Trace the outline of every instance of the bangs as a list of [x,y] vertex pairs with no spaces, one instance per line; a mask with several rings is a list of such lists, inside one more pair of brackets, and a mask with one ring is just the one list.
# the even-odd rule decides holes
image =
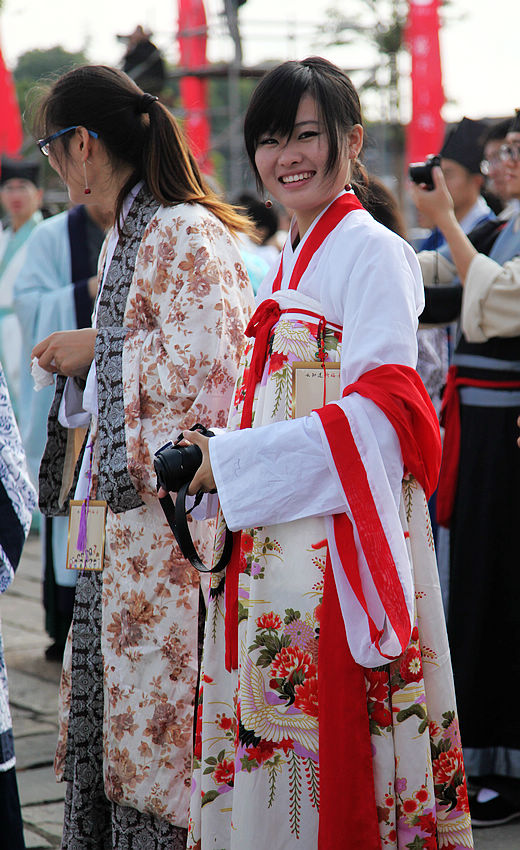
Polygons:
[[300,66],[295,62],[286,64],[293,67],[282,66],[261,82],[253,94],[245,121],[245,133],[251,137],[256,146],[261,135],[266,132],[279,134],[283,137],[291,135],[300,101],[303,95],[307,93],[314,95],[314,88],[312,75],[308,68]]
[[265,76],[254,91],[245,117],[244,128],[245,143],[248,156],[254,168],[255,153],[260,137],[265,133],[276,134],[286,138],[292,134],[300,101],[303,95],[308,93],[315,97],[313,76],[311,70],[298,62],[286,62]]
[[316,103],[319,119],[327,136],[329,151],[325,171],[330,172],[335,168],[348,139],[348,134],[354,124],[362,124],[361,111],[358,95],[347,75],[327,60],[320,57],[310,57],[302,62],[288,61],[275,68],[262,79],[253,93],[244,121],[244,136],[247,153],[256,178],[258,189],[262,188],[259,174],[255,162],[255,155],[261,135],[268,133],[288,139],[292,135],[301,98],[308,93]]

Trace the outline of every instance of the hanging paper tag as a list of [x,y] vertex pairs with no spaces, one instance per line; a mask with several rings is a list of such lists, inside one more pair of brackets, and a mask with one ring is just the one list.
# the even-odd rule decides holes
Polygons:
[[88,509],[86,516],[86,528],[82,529],[83,533],[79,535],[80,529],[83,501],[79,500],[70,500],[68,544],[67,551],[67,569],[100,571],[103,569],[105,538],[105,531],[107,502],[102,500],[89,500]]
[[327,403],[337,400],[341,398],[340,370],[340,362],[327,362],[323,364],[317,361],[311,362],[293,362],[292,367],[292,385],[293,419],[309,415],[311,411],[322,407]]

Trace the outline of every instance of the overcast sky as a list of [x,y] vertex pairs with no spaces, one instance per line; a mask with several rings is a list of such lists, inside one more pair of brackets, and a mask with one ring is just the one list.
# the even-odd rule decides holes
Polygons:
[[[520,0],[451,0],[448,22],[440,35],[445,91],[448,102],[443,110],[445,120],[456,120],[464,115],[474,117],[511,115],[520,105],[519,62]],[[90,57],[94,61],[118,64],[124,51],[115,37],[116,33],[129,33],[139,22],[152,30],[157,44],[165,50],[170,60],[175,61],[176,0],[90,0],[84,3],[66,3],[62,0],[4,0],[3,10],[0,14],[0,40],[6,61],[12,68],[21,53],[34,48],[45,48],[60,44],[68,50],[77,50],[86,46]],[[360,67],[371,64],[373,59],[366,47],[318,49],[313,37],[318,25],[326,20],[326,10],[333,6],[345,13],[352,8],[351,0],[248,0],[240,11],[244,48],[244,61],[251,64],[270,58],[302,58],[310,53],[320,52],[344,67]],[[218,15],[223,0],[205,0],[212,29],[210,33],[209,58],[215,61],[230,58],[231,46]]]

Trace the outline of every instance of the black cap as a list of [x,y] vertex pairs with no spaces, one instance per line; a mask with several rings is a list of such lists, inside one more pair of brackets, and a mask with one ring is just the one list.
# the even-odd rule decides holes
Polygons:
[[508,132],[520,132],[520,109],[516,109],[515,112],[516,113],[508,129]]
[[38,163],[20,159],[21,160],[9,159],[2,156],[0,166],[0,186],[11,179],[23,179],[32,182],[35,186],[39,186],[39,177],[40,167]]
[[488,127],[484,121],[477,121],[464,117],[456,126],[447,132],[440,154],[441,157],[453,160],[463,166],[471,173],[480,175],[480,165],[483,155],[483,140]]

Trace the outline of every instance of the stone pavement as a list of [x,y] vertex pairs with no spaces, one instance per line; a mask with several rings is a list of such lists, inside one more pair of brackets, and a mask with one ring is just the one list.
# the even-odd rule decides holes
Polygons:
[[[13,584],[0,601],[0,610],[9,681],[17,762],[17,773],[22,807],[26,844],[30,850],[43,850],[60,847],[63,812],[64,785],[55,782],[52,766],[57,733],[57,696],[60,672],[60,665],[45,660],[44,651],[49,642],[43,628],[43,613],[41,603],[41,577],[40,542],[38,536],[31,536],[26,544],[21,562]],[[475,850],[520,850],[520,820],[505,827],[475,831]]]

